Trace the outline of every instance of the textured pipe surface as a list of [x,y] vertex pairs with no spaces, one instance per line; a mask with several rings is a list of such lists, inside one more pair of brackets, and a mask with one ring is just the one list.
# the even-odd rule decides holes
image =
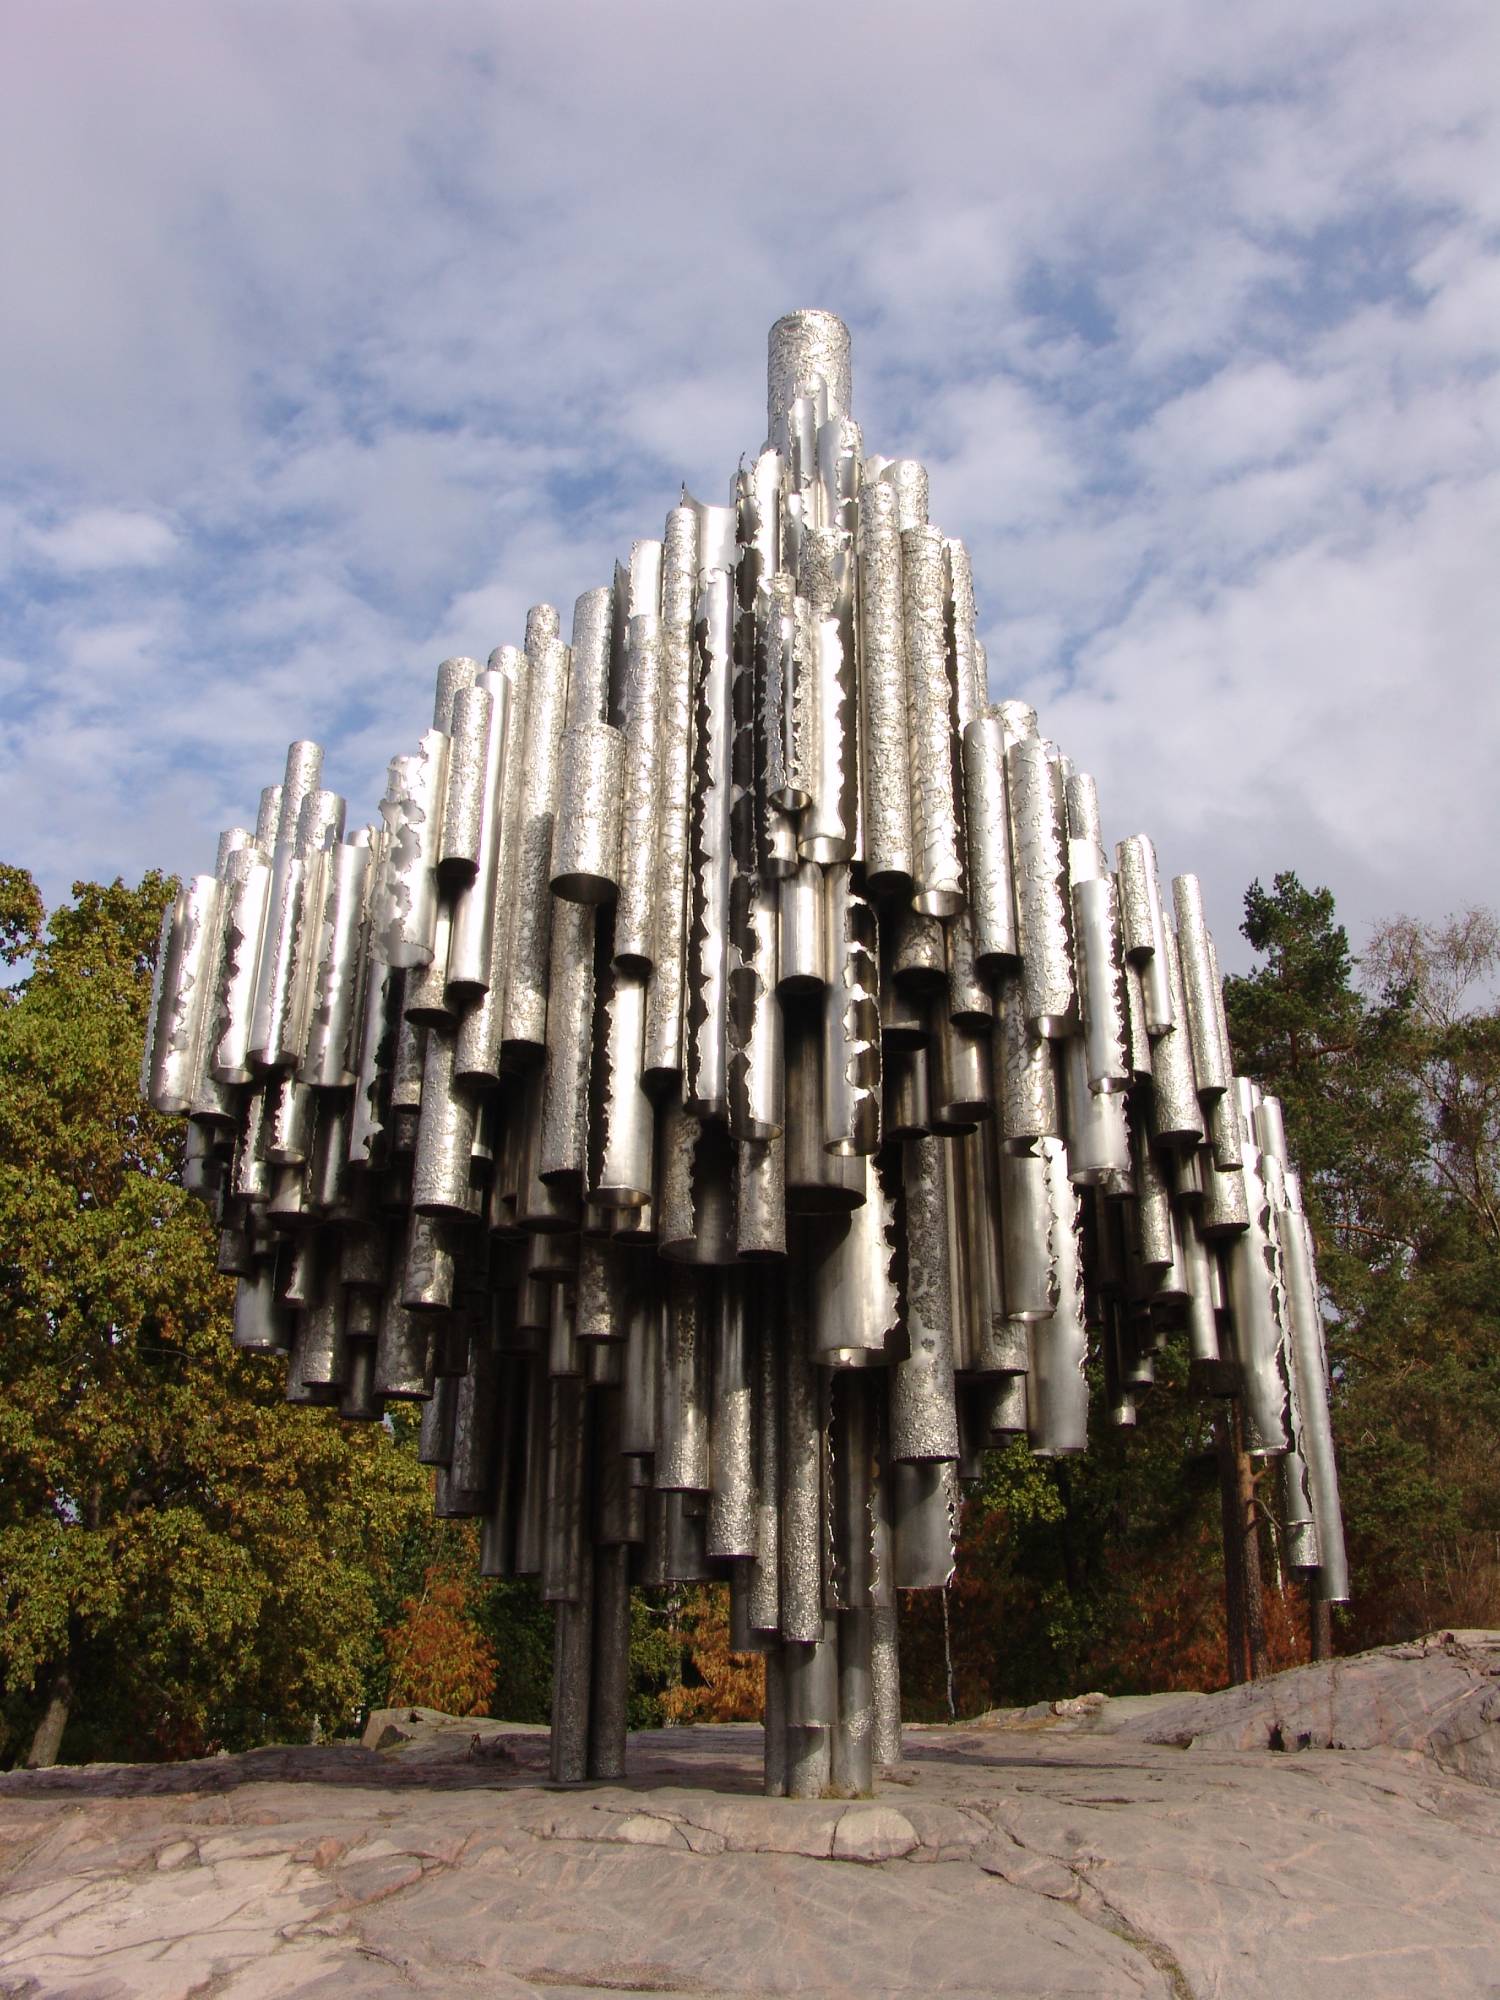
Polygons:
[[867,885],[873,895],[894,895],[909,892],[913,870],[911,783],[907,747],[907,698],[900,534],[895,488],[879,480],[863,488],[860,515],[859,612],[861,684],[861,767]]
[[544,1048],[551,919],[549,884],[558,796],[570,653],[558,638],[556,610],[543,604],[529,614],[526,652],[528,693],[523,758],[520,773],[512,873],[507,888],[512,900],[502,1044],[537,1053]]
[[965,894],[958,788],[955,779],[954,699],[948,660],[944,542],[936,529],[914,527],[901,534],[903,625],[907,679],[908,740],[913,813],[914,907],[922,914],[947,918],[964,906]]

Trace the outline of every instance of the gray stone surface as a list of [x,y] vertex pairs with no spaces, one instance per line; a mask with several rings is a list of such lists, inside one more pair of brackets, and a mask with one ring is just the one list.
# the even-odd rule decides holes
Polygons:
[[855,1995],[1163,1996],[1163,2000],[1405,2000],[1412,1995],[1500,1997],[1500,1793],[1477,1781],[1496,1774],[1500,1637],[1467,1633],[1215,1695],[1047,1704],[962,1727],[908,1730],[907,1757],[867,1803],[767,1801],[758,1795],[759,1730],[749,1727],[679,1729],[633,1738],[630,1782],[559,1791],[546,1783],[545,1732],[391,1710],[371,1719],[367,1746],[278,1749],[175,1766],[96,1766],[0,1778],[0,1994],[28,2000],[280,2000],[280,1996],[574,1996],[640,1991],[684,1996]]

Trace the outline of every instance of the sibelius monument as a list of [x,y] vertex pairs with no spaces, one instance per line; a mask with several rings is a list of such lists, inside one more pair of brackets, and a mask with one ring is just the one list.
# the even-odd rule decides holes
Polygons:
[[734,1645],[766,1656],[766,1791],[862,1795],[900,1750],[897,1594],[951,1578],[960,1488],[989,1447],[1020,1436],[1041,1456],[1087,1448],[1091,1372],[1120,1426],[1168,1339],[1184,1338],[1198,1385],[1242,1397],[1252,1451],[1279,1459],[1287,1560],[1329,1601],[1348,1595],[1313,1248],[1276,1101],[1232,1071],[1218,967],[1195,876],[1162,890],[1148,837],[1104,844],[1096,791],[1015,699],[990,703],[967,550],[930,523],[923,466],[866,454],[852,411],[848,330],[829,312],[796,311],[771,329],[767,443],[720,506],[684,498],[604,585],[577,599],[568,643],[552,606],[530,611],[523,645],[441,663],[432,729],[393,762],[377,822],[350,832],[313,743],[295,742],[251,829],[234,827],[164,917],[142,1086],[158,1110],[188,1117],[187,1179],[217,1212],[220,1269],[238,1277],[235,1343],[286,1357],[288,1398],[370,1422],[394,1399],[417,1400],[440,1513],[481,1517],[486,1574],[536,1575],[557,1612],[551,1770],[560,1781],[624,1770],[630,1585],[726,1579]]

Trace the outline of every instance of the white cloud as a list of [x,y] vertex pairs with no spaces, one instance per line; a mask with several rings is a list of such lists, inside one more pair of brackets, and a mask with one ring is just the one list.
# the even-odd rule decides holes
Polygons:
[[1082,0],[1026,11],[951,0],[916,15],[895,0],[813,9],[776,0],[733,22],[675,0],[644,9],[291,5],[205,9],[186,0],[59,0],[0,21],[0,175],[29,194],[6,210],[0,356],[14,469],[0,492],[0,654],[14,664],[0,755],[15,851],[57,892],[73,875],[202,865],[219,822],[246,816],[292,735],[321,734],[355,822],[372,812],[387,759],[424,727],[436,659],[519,637],[530,601],[570,606],[638,535],[656,533],[681,481],[713,498],[763,434],[763,331],[791,305],[831,304],[854,324],[856,407],[869,449],[926,456],[937,516],[971,541],[995,690],[1038,693],[1049,729],[1098,774],[1111,827],[1153,826],[1174,866],[1201,870],[1225,932],[1249,877],[1289,865],[1334,887],[1355,929],[1396,906],[1434,915],[1478,895],[1500,831],[1493,790],[1496,481],[1500,478],[1500,122],[1493,105],[1500,19],[1486,0],[1336,0],[1214,12],[1180,0],[1109,12]]
[[115,569],[152,568],[169,561],[180,545],[178,535],[167,521],[146,511],[104,507],[85,508],[50,526],[29,526],[22,538],[23,551],[59,571],[76,574]]

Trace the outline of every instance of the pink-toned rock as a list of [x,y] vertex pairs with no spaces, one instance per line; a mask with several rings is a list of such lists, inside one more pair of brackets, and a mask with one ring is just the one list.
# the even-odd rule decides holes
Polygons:
[[834,1860],[874,1863],[904,1858],[920,1844],[910,1821],[899,1811],[887,1806],[854,1806],[841,1815],[834,1830],[831,1853]]
[[[412,2000],[412,1995],[567,2000],[609,1992],[668,1992],[697,1999],[792,1993],[890,2000],[909,1995],[1276,2000],[1493,2000],[1500,1989],[1500,1794],[1453,1772],[1487,1773],[1500,1639],[1469,1633],[1215,1695],[1074,1705],[1066,1712],[908,1732],[906,1759],[874,1802],[794,1802],[758,1796],[759,1730],[745,1726],[668,1730],[633,1739],[629,1783],[550,1789],[537,1733],[409,1714],[390,1748],[289,1748],[174,1767],[96,1767],[0,1777],[0,1993],[38,2000]],[[1270,1754],[1271,1725],[1306,1729],[1306,1755]],[[1354,1736],[1368,1748],[1318,1748]]]

